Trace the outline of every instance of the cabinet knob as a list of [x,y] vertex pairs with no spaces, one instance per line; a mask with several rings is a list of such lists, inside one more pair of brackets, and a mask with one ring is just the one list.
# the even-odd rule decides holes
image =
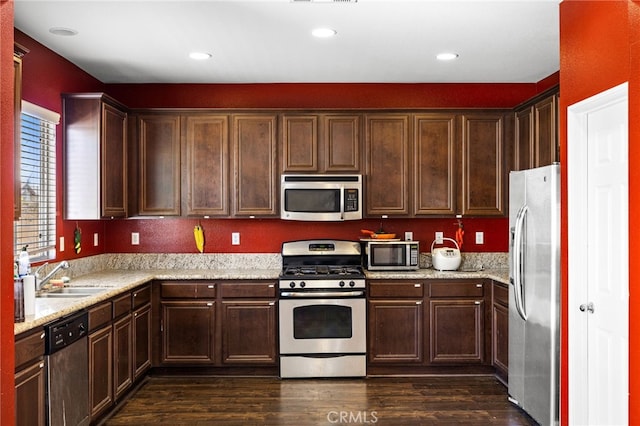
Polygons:
[[44,368],[44,362],[41,362],[39,365],[40,370],[41,369]]
[[137,293],[133,293],[133,296],[134,298],[137,297],[138,294]]
[[40,336],[40,339],[44,339],[45,337],[45,332],[42,332]]

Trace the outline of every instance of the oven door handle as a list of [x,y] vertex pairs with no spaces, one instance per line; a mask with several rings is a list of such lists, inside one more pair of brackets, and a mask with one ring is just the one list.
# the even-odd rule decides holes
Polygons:
[[365,296],[365,290],[361,291],[335,292],[290,292],[288,291],[279,293],[281,297],[306,298],[333,298],[356,297],[361,297]]

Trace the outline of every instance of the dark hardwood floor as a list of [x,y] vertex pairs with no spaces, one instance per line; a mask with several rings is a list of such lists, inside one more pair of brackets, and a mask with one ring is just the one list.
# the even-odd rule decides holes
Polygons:
[[122,406],[118,412],[103,423],[107,425],[291,425],[302,426],[306,425],[359,424],[399,425],[536,425],[532,419],[508,402],[506,388],[492,376],[477,376],[345,379],[281,379],[268,377],[164,377],[152,376]]

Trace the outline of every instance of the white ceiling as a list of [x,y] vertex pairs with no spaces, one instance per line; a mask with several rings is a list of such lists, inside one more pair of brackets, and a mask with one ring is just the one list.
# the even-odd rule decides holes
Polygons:
[[[317,0],[313,1],[287,0],[202,0],[198,1],[140,0],[119,1],[111,0],[15,0],[15,27],[72,62],[104,83],[247,83],[306,82],[424,83],[436,82],[521,83],[537,82],[559,70],[559,0],[510,0],[492,1],[470,0],[356,0]],[[326,25],[338,31],[332,39],[318,39],[311,36],[311,29]],[[438,62],[434,56],[443,50],[459,53],[459,59],[449,62]],[[188,59],[188,53],[195,50],[212,53],[213,57],[205,62]],[[76,36],[53,35],[49,31],[53,26],[77,30]]]

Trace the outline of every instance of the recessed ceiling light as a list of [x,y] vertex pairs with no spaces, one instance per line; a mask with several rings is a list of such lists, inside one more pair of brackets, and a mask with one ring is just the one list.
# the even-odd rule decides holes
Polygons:
[[49,29],[49,32],[55,35],[64,36],[74,36],[78,34],[78,31],[73,29],[60,27],[53,27]]
[[444,61],[449,61],[458,58],[459,55],[456,53],[448,52],[444,52],[439,54],[435,57],[439,60]]
[[213,56],[209,53],[203,52],[191,52],[189,55],[190,58],[196,60],[205,60],[210,58]]
[[331,28],[317,28],[313,30],[312,31],[312,35],[319,38],[328,38],[336,35],[337,31]]

